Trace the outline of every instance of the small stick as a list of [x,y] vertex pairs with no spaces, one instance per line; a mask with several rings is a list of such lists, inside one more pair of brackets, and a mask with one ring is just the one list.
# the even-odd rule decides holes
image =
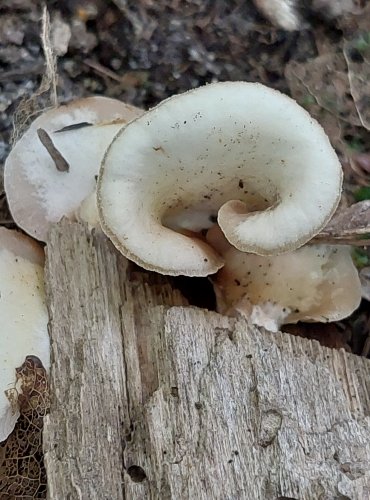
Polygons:
[[61,129],[55,131],[54,133],[58,133],[70,131],[75,130],[82,128],[89,127],[87,126],[91,126],[94,124],[87,122],[80,122],[82,123],[77,123],[66,126]]
[[122,77],[118,75],[108,68],[105,67],[99,63],[91,59],[85,59],[83,62],[88,66],[95,70],[96,71],[120,83],[122,83]]
[[57,149],[53,143],[48,133],[42,128],[38,128],[37,131],[38,137],[42,144],[46,149],[53,160],[55,164],[58,171],[63,172],[69,172],[69,165],[62,155]]
[[339,236],[335,237],[325,236],[322,237],[318,235],[309,241],[308,244],[321,244],[338,245],[342,245],[359,246],[366,247],[370,246],[370,239],[356,239],[356,234],[348,236]]

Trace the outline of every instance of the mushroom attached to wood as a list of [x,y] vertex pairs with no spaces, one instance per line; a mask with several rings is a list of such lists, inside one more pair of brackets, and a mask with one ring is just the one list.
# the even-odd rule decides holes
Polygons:
[[216,272],[223,264],[223,259],[201,238],[200,231],[210,227],[217,221],[229,241],[240,250],[265,255],[287,252],[303,245],[325,225],[335,210],[340,198],[342,179],[341,165],[321,126],[293,100],[278,92],[259,84],[242,82],[226,82],[208,85],[170,98],[132,122],[115,136],[104,157],[98,183],[98,207],[102,228],[123,254],[145,268],[172,275],[205,276]]
[[238,312],[246,316],[254,323],[272,331],[278,331],[281,325],[300,321],[309,322],[327,322],[340,320],[348,316],[359,306],[361,299],[361,285],[357,271],[352,260],[349,246],[307,245],[290,253],[274,256],[261,256],[239,251],[229,244],[218,227],[214,226],[207,234],[207,241],[224,257],[225,265],[212,279],[216,295],[218,312],[225,314],[232,314]]
[[[97,220],[95,199],[96,179],[105,150],[117,131],[128,122],[142,114],[141,110],[116,100],[103,97],[91,97],[72,102],[46,112],[36,119],[18,142],[14,146],[5,163],[4,178],[5,189],[11,213],[17,225],[37,239],[45,241],[50,223],[59,221],[63,216],[83,219],[93,223]],[[87,199],[81,213],[78,208]]]
[[43,269],[44,254],[42,248],[28,237],[16,231],[0,228],[0,315],[2,324],[0,338],[0,442],[6,439],[8,435],[12,432],[19,415],[18,409],[12,406],[7,396],[7,391],[13,389],[16,381],[16,370],[25,360],[26,356],[31,355],[37,356],[47,371],[50,365],[49,340],[47,327],[48,317],[45,301]]

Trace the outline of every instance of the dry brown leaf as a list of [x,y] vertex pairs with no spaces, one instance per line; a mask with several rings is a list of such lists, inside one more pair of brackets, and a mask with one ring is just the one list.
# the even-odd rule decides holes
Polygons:
[[364,200],[366,201],[359,202],[347,208],[343,209],[334,216],[328,224],[316,237],[312,239],[310,243],[315,244],[319,243],[338,244],[344,244],[360,246],[370,246],[370,239],[364,238],[364,235],[370,234],[370,200]]
[[311,7],[313,11],[315,11],[324,17],[328,19],[334,19],[348,14],[359,10],[356,0],[312,0],[312,4]]
[[320,234],[324,235],[335,236],[350,234],[365,234],[370,232],[370,199],[356,203],[349,207],[342,210],[334,216],[328,224]]
[[288,64],[289,68],[288,76],[295,76],[310,95],[314,97],[318,104],[333,115],[339,120],[344,121],[357,126],[361,125],[353,100],[349,91],[350,87],[348,78],[346,61],[341,53],[335,53],[331,52],[309,60],[303,63],[299,63],[294,61]]
[[321,124],[332,143],[338,151],[343,152],[347,149],[342,139],[342,133],[341,124],[337,117],[332,113],[328,111],[319,104],[315,96],[311,92],[300,75],[299,77],[296,71],[298,67],[296,62],[291,62],[286,65],[285,72],[285,76],[290,89],[291,96],[311,114]]
[[370,153],[363,153],[355,154],[342,162],[343,169],[345,178],[348,179],[353,180],[352,184],[358,187],[361,186],[370,186]]
[[350,39],[345,41],[343,50],[349,71],[348,73],[351,91],[357,111],[363,126],[370,131],[370,18],[367,31],[359,31]]
[[362,289],[362,297],[369,301],[370,301],[370,267],[365,267],[360,270],[359,275],[361,283]]
[[362,125],[368,130],[370,130],[370,36],[370,2],[363,2],[364,6],[362,10],[358,9],[350,15],[343,18],[340,26],[344,34],[343,52],[348,66],[349,79],[351,91]]
[[42,442],[43,418],[48,411],[50,405],[49,396],[49,387],[46,372],[40,360],[34,356],[28,356],[22,366],[16,369],[16,373],[18,392],[14,395],[20,411],[20,416],[15,428],[6,441],[0,444],[0,499],[10,499],[16,498],[39,499],[46,498],[46,474],[43,461]]

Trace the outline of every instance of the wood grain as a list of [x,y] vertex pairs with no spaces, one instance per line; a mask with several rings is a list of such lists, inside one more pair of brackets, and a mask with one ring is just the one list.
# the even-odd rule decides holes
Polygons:
[[45,459],[48,477],[48,498],[53,500],[184,499],[343,499],[370,499],[369,362],[363,358],[321,347],[317,342],[280,333],[276,334],[258,330],[242,320],[224,317],[212,312],[188,306],[184,298],[162,278],[155,275],[136,272],[100,233],[91,235],[80,225],[63,222],[52,230],[48,244],[46,273],[53,361],[51,373],[52,407],[45,425],[44,438]]

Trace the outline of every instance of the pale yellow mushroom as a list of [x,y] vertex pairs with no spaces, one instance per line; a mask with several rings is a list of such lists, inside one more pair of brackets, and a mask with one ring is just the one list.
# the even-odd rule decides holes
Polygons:
[[[14,146],[5,163],[4,178],[5,189],[10,210],[15,221],[20,227],[37,239],[45,241],[48,229],[51,223],[59,221],[63,216],[91,221],[97,221],[95,197],[97,176],[104,153],[117,131],[133,119],[141,115],[143,111],[117,100],[101,97],[92,97],[78,100],[46,112],[36,119],[20,140]],[[90,202],[79,212],[81,203],[90,197]]]
[[0,344],[0,442],[4,440],[12,431],[19,416],[18,408],[13,408],[5,392],[13,389],[16,381],[16,368],[22,365],[27,355],[33,355],[38,357],[47,371],[50,363],[47,308],[45,303],[44,280],[43,269],[44,253],[41,247],[30,238],[16,231],[12,231],[1,227],[0,232],[0,313],[1,321]]
[[216,272],[223,264],[222,258],[198,236],[186,236],[183,231],[198,232],[213,225],[217,221],[229,241],[240,250],[265,255],[287,252],[302,246],[327,223],[337,206],[340,197],[342,181],[341,165],[322,127],[293,100],[278,92],[259,84],[242,82],[225,82],[208,85],[168,99],[129,124],[117,134],[104,157],[98,183],[98,205],[102,228],[121,252],[130,259],[147,269],[171,275],[205,276]]
[[358,274],[351,257],[350,248],[346,246],[314,245],[306,245],[292,252],[275,256],[262,256],[241,252],[229,244],[218,227],[214,226],[207,234],[207,241],[224,257],[225,265],[212,279],[216,294],[218,311],[224,314],[234,314],[238,312],[248,317],[251,322],[276,332],[281,325],[300,321],[317,322],[338,321],[348,316],[359,306],[361,299],[361,285]]

